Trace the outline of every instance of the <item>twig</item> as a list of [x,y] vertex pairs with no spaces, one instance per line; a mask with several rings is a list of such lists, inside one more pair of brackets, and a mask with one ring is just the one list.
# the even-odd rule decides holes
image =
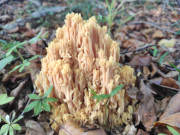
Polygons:
[[[25,107],[26,108],[29,104],[31,100],[30,97]],[[33,95],[35,93],[36,89],[36,87],[35,87],[32,93]],[[25,115],[24,114],[24,109],[20,115],[21,116]]]
[[27,17],[22,17],[16,20],[5,25],[1,25],[0,23],[0,27],[5,30],[10,30],[15,28],[16,27],[20,26],[24,26],[26,22],[30,20],[39,18],[44,16],[48,16],[46,15],[51,12],[54,13],[58,13],[62,12],[67,8],[66,6],[62,7],[61,6],[58,6],[54,7],[50,7],[42,10],[36,11],[31,14]]
[[11,0],[4,0],[0,1],[0,6],[4,4],[9,2]]
[[51,117],[49,118],[51,119],[56,123],[58,124],[59,128],[63,128],[69,135],[72,135],[64,126],[60,124],[55,120]]
[[178,3],[179,9],[180,7],[180,0],[176,0],[176,2]]
[[157,46],[155,45],[149,44],[151,45],[147,44],[149,45],[144,45],[144,46],[134,50],[128,51],[126,50],[120,53],[121,54],[126,54],[127,53],[140,51],[148,48],[153,46]]
[[167,32],[175,34],[176,32],[169,29],[165,29],[161,27],[157,24],[149,22],[141,21],[136,21],[129,23],[130,25],[137,24],[146,24],[152,26],[165,32]]

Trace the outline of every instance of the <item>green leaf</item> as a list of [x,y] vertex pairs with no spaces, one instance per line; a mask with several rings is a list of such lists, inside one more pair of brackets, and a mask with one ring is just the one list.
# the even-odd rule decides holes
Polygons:
[[37,104],[39,101],[38,99],[38,101],[34,101],[29,104],[24,110],[24,112],[28,112],[34,108]]
[[34,111],[35,116],[37,116],[41,111],[42,106],[41,105],[41,101],[38,101],[37,105],[35,106]]
[[167,126],[168,130],[174,135],[180,135],[175,129],[169,126]]
[[106,99],[110,97],[110,95],[104,94],[100,94],[96,96],[93,96],[94,99]]
[[40,97],[38,95],[34,94],[28,94],[28,97],[31,99],[40,99]]
[[47,98],[44,98],[43,101],[50,102],[54,102],[58,101],[58,99],[51,97]]
[[51,92],[53,88],[53,84],[52,87],[51,85],[45,93],[43,97],[47,97]]
[[1,60],[0,61],[0,70],[1,70],[8,64],[12,61],[13,61],[14,57],[11,55],[9,55],[9,56]]
[[21,65],[20,69],[19,67],[19,72],[22,72],[25,67],[24,65]]
[[24,117],[22,116],[20,116],[12,122],[13,124],[17,122],[18,121]]
[[180,73],[180,69],[179,69],[171,62],[167,60],[166,60],[168,63]]
[[32,44],[35,44],[38,40],[39,42],[39,40],[41,37],[41,35],[43,31],[41,30],[36,37],[34,37],[30,40],[28,41]]
[[156,46],[153,46],[154,50],[153,52],[153,56],[154,58],[157,54],[158,50]]
[[111,97],[112,97],[121,90],[124,86],[125,85],[120,85],[116,87],[111,91],[110,96]]
[[29,66],[30,65],[30,61],[29,63],[26,59],[23,63],[24,66]]
[[9,128],[9,124],[4,124],[1,128],[1,133],[5,133]]
[[11,73],[15,71],[16,70],[21,67],[22,64],[21,64],[19,65],[18,65],[12,69],[9,73]]
[[160,135],[166,135],[168,134],[159,133],[161,134],[157,134]]
[[11,123],[14,119],[16,114],[15,111],[13,111],[11,119]]
[[9,135],[14,135],[14,132],[12,127],[10,127],[9,130]]
[[5,118],[1,116],[1,118],[5,123],[9,124],[9,123]]
[[0,105],[6,104],[7,103],[13,100],[15,98],[13,97],[7,97],[7,94],[1,94],[0,97]]
[[13,51],[14,50],[16,49],[16,46],[13,47],[7,50],[6,57],[8,57]]
[[165,53],[161,56],[159,61],[160,65],[162,64],[164,59],[169,53],[170,52],[167,52]]
[[96,96],[97,94],[95,91],[90,88],[89,89],[89,90],[92,94]]
[[50,108],[49,104],[46,102],[42,101],[42,108],[46,111],[50,112],[51,109]]
[[29,61],[33,60],[39,57],[39,55],[36,55],[34,56],[27,61]]
[[18,124],[12,124],[12,128],[16,130],[21,130],[21,126]]
[[6,115],[5,118],[8,123],[10,123],[10,116],[8,115]]

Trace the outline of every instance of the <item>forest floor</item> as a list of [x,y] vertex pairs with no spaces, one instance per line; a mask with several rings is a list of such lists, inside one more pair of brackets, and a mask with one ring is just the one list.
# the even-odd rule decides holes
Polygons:
[[[171,134],[175,130],[180,133],[180,45],[180,6],[177,1],[169,2],[166,0],[164,2],[153,0],[149,2],[139,0],[128,0],[123,3],[119,2],[112,3],[112,10],[111,19],[108,18],[109,12],[106,1],[76,0],[71,1],[65,0],[2,0],[0,3],[0,78],[0,94],[6,94],[10,97],[15,97],[9,104],[0,105],[0,116],[12,115],[16,111],[16,117],[22,113],[29,100],[28,95],[34,92],[34,82],[38,73],[41,69],[41,64],[40,59],[46,55],[46,47],[55,37],[56,28],[64,26],[65,15],[72,12],[81,13],[83,18],[87,19],[94,15],[101,26],[107,26],[112,39],[118,42],[120,46],[120,61],[121,65],[130,65],[135,71],[137,90],[133,92],[129,90],[128,95],[133,99],[138,100],[137,110],[133,114],[134,119],[131,125],[126,127],[123,131],[118,128],[111,131],[106,132],[106,134],[118,135],[119,134],[129,135],[133,134],[142,135],[156,134],[160,133]],[[52,130],[49,121],[49,117],[50,113],[46,112],[42,112],[37,116],[34,115],[33,110],[23,115],[25,117],[18,122],[21,126],[21,130],[15,133],[30,135],[54,135],[59,133]],[[88,134],[105,134],[104,128]],[[71,128],[66,128],[72,133],[78,126],[70,124]],[[27,61],[22,62],[21,55]],[[0,127],[4,124],[1,120]],[[16,66],[16,70],[10,73]],[[31,61],[32,57],[37,58]],[[112,17],[116,13],[114,18]]]

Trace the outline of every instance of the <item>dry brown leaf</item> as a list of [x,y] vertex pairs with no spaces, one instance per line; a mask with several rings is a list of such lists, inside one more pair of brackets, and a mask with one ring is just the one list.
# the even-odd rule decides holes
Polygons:
[[65,123],[63,127],[63,129],[62,127],[59,131],[59,135],[81,135],[84,131],[84,129],[80,127],[81,126],[76,123],[71,121],[69,121]]
[[33,85],[36,79],[36,75],[39,74],[41,67],[41,63],[39,59],[34,59],[36,60],[33,60],[29,63],[31,63],[30,68],[33,70],[30,71],[31,77],[31,79],[33,83]]
[[105,129],[100,128],[102,129],[90,130],[86,132],[82,133],[82,135],[106,135],[105,131],[103,130]]
[[149,66],[152,59],[150,55],[145,55],[141,56],[139,55],[135,55],[132,60],[131,60],[129,64],[130,64],[130,66],[134,67],[139,66],[137,67],[142,66]]
[[30,29],[24,33],[24,37],[28,37],[31,38],[36,36],[36,33],[34,29]]
[[100,128],[102,129],[90,130],[86,132],[85,132],[83,128],[80,127],[80,125],[74,122],[70,121],[66,122],[63,126],[64,127],[59,130],[59,135],[106,135],[105,131],[103,130],[105,129]]
[[140,101],[137,111],[134,113],[136,120],[136,125],[140,123],[137,123],[141,121],[144,126],[148,132],[149,131],[150,131],[154,122],[155,122],[156,118],[155,109],[154,102],[154,98],[151,92],[145,85],[143,81],[141,79],[140,86],[140,90],[141,94],[139,95],[142,95]]
[[39,123],[33,120],[25,120],[25,124],[27,128],[26,133],[25,135],[46,135],[45,131],[44,130],[40,125]]
[[179,89],[174,88],[161,85],[160,85],[163,79],[164,78],[159,77],[157,78],[152,79],[149,81],[150,80],[145,80],[147,81],[146,86],[147,86],[156,93],[160,95],[160,96],[167,97],[175,95],[176,93],[180,91]]
[[179,89],[179,87],[176,83],[176,81],[172,78],[164,78],[161,83],[161,85],[164,85],[165,86],[174,88]]
[[172,127],[177,131],[180,133],[180,112],[176,113],[175,113],[161,120],[154,123],[154,127],[156,127],[157,128],[158,126],[158,130],[160,133],[164,133],[169,134],[171,133],[166,129],[167,125],[171,126]]
[[161,32],[163,31],[157,30],[153,33],[152,37],[155,38],[163,38],[164,36],[165,35]]
[[180,97],[180,92],[177,93],[177,94],[172,97],[166,109],[163,114],[160,118],[160,120],[164,119],[169,116],[175,113],[180,112],[180,99],[179,101]]
[[128,39],[129,40],[125,40],[123,43],[123,48],[127,48],[125,49],[129,48],[129,50],[133,50],[144,45],[145,43],[137,40],[135,39]]

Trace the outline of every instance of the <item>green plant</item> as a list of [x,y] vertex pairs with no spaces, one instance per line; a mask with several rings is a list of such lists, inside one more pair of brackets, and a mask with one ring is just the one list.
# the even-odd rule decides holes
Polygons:
[[[169,54],[169,51],[165,52],[164,54],[160,56],[160,54],[158,54],[158,50],[156,46],[152,47],[155,49],[152,51],[153,55],[153,57],[157,57],[159,63],[161,66],[164,60],[166,61],[174,68],[179,72],[178,80],[180,83],[180,69],[179,69],[171,62],[164,58]],[[151,51],[151,50],[150,49],[150,51]]]
[[105,110],[106,110],[105,113],[105,117],[106,115],[105,120],[105,128],[107,124],[107,107],[109,103],[111,97],[112,97],[121,90],[124,86],[125,85],[120,85],[116,87],[115,87],[108,96],[108,94],[100,94],[98,95],[95,91],[90,88],[89,87],[89,91],[94,95],[91,97],[97,100],[96,105],[100,100],[107,99],[108,99],[106,103]]
[[[26,44],[33,44],[40,40],[41,40],[47,37],[48,35],[48,33],[47,32],[43,34],[42,35],[42,31],[40,31],[37,36],[28,41],[26,41],[19,43],[21,42],[17,42],[11,43],[13,42],[7,43],[6,41],[2,40],[0,40],[0,47],[4,49],[6,51],[6,55],[5,56],[4,55],[2,60],[0,60],[0,70],[1,70],[8,64],[12,61],[16,59],[17,57],[14,56],[13,53],[19,54],[18,55],[21,59],[22,60],[22,64],[21,64],[17,66],[12,70],[9,72],[12,72],[18,69],[19,68],[20,73],[27,65],[27,68],[30,64],[30,61],[38,57],[38,55],[35,56],[27,60],[25,59],[24,58],[18,50],[19,49],[24,48],[22,47]],[[30,67],[29,70],[31,70]]]
[[[122,17],[124,13],[123,11],[125,10],[124,6],[124,2],[125,4],[126,0],[121,0],[121,3],[117,6],[119,7],[115,7],[115,4],[116,0],[112,0],[110,4],[108,0],[106,0],[106,4],[108,8],[108,17],[107,15],[106,20],[108,23],[108,27],[109,25],[108,30],[108,34],[111,34],[111,29],[113,21],[114,23],[115,18],[117,15],[117,14],[121,13],[121,17]],[[124,24],[126,23],[134,17],[139,13],[141,12],[139,12],[135,14],[127,17],[125,20],[119,19],[118,25],[119,23],[119,28]]]
[[14,98],[15,97],[7,97],[7,94],[1,94],[0,97],[0,105],[2,105],[12,101]]
[[180,69],[179,69],[171,62],[165,59],[169,64],[179,72],[178,80],[180,83]]
[[31,99],[36,100],[32,102],[24,109],[24,112],[28,112],[34,108],[34,114],[37,115],[41,112],[45,110],[46,111],[50,112],[50,108],[51,109],[49,104],[46,102],[53,102],[58,101],[56,98],[50,97],[49,98],[47,97],[51,92],[53,88],[53,86],[50,86],[46,92],[45,92],[44,96],[39,96],[35,94],[30,94],[27,96]]
[[[46,111],[50,112],[50,104],[49,106],[48,102],[52,102],[59,101],[56,98],[50,97],[49,98],[47,97],[51,92],[53,88],[53,86],[50,86],[46,92],[45,92],[44,96],[39,96],[35,94],[30,94],[27,96],[31,99],[35,99],[35,101],[31,102],[24,110],[22,114],[16,119],[14,121],[15,116],[15,112],[12,113],[12,115],[11,119],[9,115],[4,116],[6,117],[4,119],[4,117],[0,115],[0,121],[1,123],[1,118],[6,124],[3,125],[0,130],[0,135],[7,135],[9,132],[9,135],[14,135],[15,130],[21,130],[21,126],[20,125],[15,122],[17,122],[24,117],[22,116],[24,113],[29,111],[33,109],[34,107],[34,114],[37,115],[41,112],[45,110]],[[0,105],[5,104],[9,102],[15,98],[13,97],[7,97],[7,94],[3,94],[1,95],[0,96]]]
[[15,112],[13,112],[11,119],[9,115],[5,115],[7,116],[5,118],[1,116],[0,115],[0,119],[1,117],[2,119],[6,124],[3,125],[0,130],[0,135],[2,134],[3,135],[7,135],[9,132],[9,135],[14,135],[14,131],[17,130],[21,130],[21,126],[18,124],[17,123],[19,120],[23,118],[23,116],[19,116],[17,119],[13,119],[15,118]]
[[[175,129],[169,126],[167,126],[168,130],[173,134],[171,135],[180,135]],[[168,134],[159,133],[161,134],[157,134],[160,135],[166,135]]]
[[172,24],[172,27],[178,28],[178,31],[176,31],[175,35],[180,35],[180,20],[178,21],[177,22]]

